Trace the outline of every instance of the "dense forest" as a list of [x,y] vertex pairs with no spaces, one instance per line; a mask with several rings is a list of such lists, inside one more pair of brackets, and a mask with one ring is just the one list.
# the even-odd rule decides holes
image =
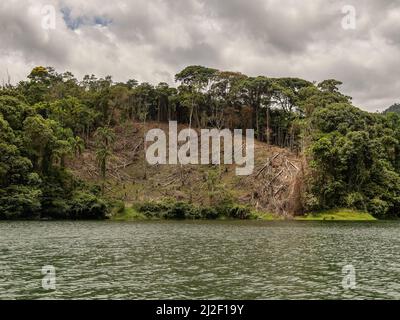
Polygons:
[[156,85],[131,79],[125,83],[114,82],[110,76],[98,78],[94,75],[87,75],[80,81],[69,72],[59,73],[51,67],[35,67],[25,80],[15,85],[5,83],[0,90],[0,219],[54,218],[91,219],[106,217],[112,205],[108,199],[103,185],[94,185],[76,178],[68,169],[67,160],[80,155],[87,144],[94,141],[98,166],[103,178],[107,176],[107,165],[116,138],[113,127],[127,121],[149,122],[167,122],[171,120],[197,128],[254,128],[257,139],[267,144],[286,148],[302,157],[306,164],[303,184],[301,191],[302,212],[342,207],[366,210],[378,217],[395,217],[400,212],[400,118],[398,105],[381,114],[365,112],[352,105],[351,98],[339,92],[341,82],[331,79],[316,83],[296,78],[250,77],[237,72],[221,71],[200,66],[189,66],[176,75],[176,88],[162,82]]

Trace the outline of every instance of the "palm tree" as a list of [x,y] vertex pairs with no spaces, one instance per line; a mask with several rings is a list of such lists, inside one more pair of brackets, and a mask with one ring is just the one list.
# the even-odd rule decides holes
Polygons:
[[109,147],[115,142],[116,138],[114,131],[114,130],[109,127],[99,127],[96,131],[94,136],[95,136],[97,145],[105,146]]
[[77,157],[81,155],[85,147],[85,145],[83,139],[78,136],[74,138],[72,137],[68,139],[70,145],[73,153],[74,153],[75,157]]
[[104,183],[105,177],[106,179],[107,161],[110,156],[112,156],[112,152],[107,148],[104,148],[104,147],[96,150],[96,160],[99,167],[101,176]]
[[104,195],[105,179],[106,179],[107,163],[108,159],[112,156],[113,145],[116,139],[115,133],[112,128],[106,127],[101,127],[96,130],[95,135],[97,148],[96,153],[96,157],[97,163],[99,167],[102,180],[102,192]]

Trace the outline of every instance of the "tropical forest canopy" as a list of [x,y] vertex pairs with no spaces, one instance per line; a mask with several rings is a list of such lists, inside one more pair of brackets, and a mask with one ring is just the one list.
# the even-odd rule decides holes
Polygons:
[[346,207],[366,210],[379,217],[397,216],[400,211],[400,124],[399,105],[393,107],[383,114],[365,112],[352,105],[351,98],[341,93],[339,89],[341,82],[331,79],[316,83],[297,78],[271,78],[264,76],[250,77],[238,72],[223,71],[199,66],[189,66],[176,75],[176,88],[162,82],[156,85],[132,79],[124,83],[114,82],[110,75],[104,78],[88,75],[78,81],[71,72],[59,73],[51,67],[35,67],[25,80],[15,85],[7,84],[0,89],[0,219],[35,218],[85,219],[104,218],[111,207],[103,186],[92,185],[73,176],[68,169],[68,159],[78,156],[89,143],[94,141],[99,169],[104,179],[107,172],[107,162],[112,153],[114,138],[113,126],[128,121],[149,121],[166,122],[173,120],[199,128],[213,127],[217,128],[242,129],[253,128],[259,141],[289,149],[303,157],[306,164],[301,197],[303,212],[338,207]]

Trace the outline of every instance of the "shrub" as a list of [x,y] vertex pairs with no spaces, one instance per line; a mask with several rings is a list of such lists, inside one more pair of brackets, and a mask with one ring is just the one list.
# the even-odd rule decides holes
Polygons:
[[236,205],[229,207],[227,211],[228,215],[227,216],[231,218],[238,219],[243,219],[241,220],[249,219],[251,215],[251,211],[248,207],[240,205]]
[[77,191],[79,192],[75,192],[69,204],[70,208],[69,217],[73,219],[105,219],[108,212],[108,207],[106,202],[92,194],[81,191]]
[[39,210],[41,209],[41,205],[40,201],[41,191],[37,189],[31,187],[21,186],[11,186],[4,190],[0,190],[0,219],[31,219],[39,217]]
[[41,194],[40,190],[34,188],[23,186],[11,186],[4,190],[0,190],[0,219],[31,219],[39,217],[39,210],[41,209],[40,198]]
[[165,218],[170,219],[185,219],[187,214],[187,216],[191,216],[193,211],[194,213],[196,210],[193,206],[187,203],[183,202],[177,202],[170,207],[165,216]]
[[44,200],[42,204],[43,208],[41,212],[41,218],[63,219],[67,219],[69,217],[70,207],[68,203],[65,199],[57,198],[53,199]]
[[303,195],[303,204],[304,210],[309,211],[316,211],[320,209],[321,207],[320,201],[319,200],[316,196],[309,192],[304,192]]
[[218,218],[220,214],[219,213],[217,209],[210,207],[207,207],[199,209],[199,212],[202,220],[203,219],[213,220]]
[[137,210],[142,213],[147,217],[150,218],[161,218],[167,215],[167,214],[171,207],[171,203],[170,203],[166,201],[164,202],[147,202],[140,204],[137,206]]
[[365,201],[364,197],[361,193],[357,192],[352,192],[354,193],[350,193],[345,197],[345,201],[346,207],[351,208],[362,210],[365,210]]
[[368,211],[373,215],[377,217],[382,217],[386,215],[389,209],[389,205],[387,202],[377,198],[371,199],[368,205]]
[[136,206],[135,209],[149,218],[156,218],[175,219],[179,220],[184,219],[205,219],[209,220],[216,219],[222,216],[235,219],[251,219],[251,210],[245,206],[228,204],[215,207],[201,207],[185,202],[174,202],[170,200],[166,201],[156,202],[147,202]]
[[114,210],[113,210],[115,214],[122,214],[125,210],[125,203],[122,201],[115,201],[113,204],[113,206]]

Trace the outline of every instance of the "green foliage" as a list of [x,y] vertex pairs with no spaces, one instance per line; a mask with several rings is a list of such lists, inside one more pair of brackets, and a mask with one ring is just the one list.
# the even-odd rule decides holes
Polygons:
[[184,219],[188,215],[190,216],[194,210],[197,210],[190,205],[190,204],[183,202],[178,202],[173,204],[169,207],[169,208],[164,217],[167,219],[173,219],[180,220]]
[[23,120],[29,115],[34,115],[33,109],[28,106],[17,98],[12,96],[4,96],[0,96],[0,113],[2,116],[8,123],[12,129],[16,130],[20,130],[23,124]]
[[308,209],[326,209],[345,206],[353,209],[367,210],[377,216],[394,216],[399,214],[400,208],[400,169],[399,165],[400,155],[400,128],[398,115],[394,114],[381,115],[364,112],[348,104],[336,104],[317,109],[312,115],[310,121],[313,128],[312,137],[312,143],[309,148],[309,153],[312,158],[312,171],[310,184],[311,196],[307,198],[317,200],[309,205]]
[[361,210],[365,210],[365,202],[366,200],[363,194],[359,192],[354,192],[347,194],[345,197],[345,203],[347,208],[352,208]]
[[140,204],[137,206],[137,210],[145,215],[146,217],[151,218],[161,218],[165,217],[170,209],[173,205],[174,204],[170,201],[164,201],[160,202],[147,202]]
[[216,219],[220,216],[220,212],[215,208],[211,207],[201,207],[199,211],[198,210],[194,216],[193,214],[194,219],[203,219],[212,220]]
[[40,216],[41,203],[40,201],[41,191],[38,189],[33,187],[17,185],[12,185],[8,187],[0,190],[0,219],[29,219],[36,218]]
[[374,215],[374,216],[382,218],[383,217],[385,217],[389,209],[389,205],[387,202],[377,198],[373,198],[373,199],[369,201],[368,206],[368,211]]
[[111,204],[113,208],[113,214],[122,214],[126,209],[125,203],[122,201],[118,201],[118,200],[111,203]]
[[[53,90],[73,90],[77,85],[71,77],[66,74],[62,77],[56,74],[52,68],[39,67],[34,69],[28,77],[29,81],[20,83],[17,87],[0,90],[0,219],[24,219],[47,218],[63,219],[70,218],[79,219],[104,218],[108,210],[105,202],[97,197],[96,193],[79,191],[77,187],[79,183],[65,169],[66,158],[79,155],[83,149],[84,143],[82,138],[74,135],[73,131],[82,133],[76,125],[83,119],[82,102],[76,98],[61,99]],[[64,78],[66,82],[61,87]]]
[[248,207],[240,205],[234,205],[232,206],[227,208],[226,212],[228,217],[232,218],[237,219],[245,220],[250,218],[251,214],[251,210]]
[[105,219],[108,212],[107,203],[103,200],[92,194],[82,191],[76,191],[72,196],[72,198],[69,202],[70,209],[69,210],[69,218],[74,219]]
[[183,201],[176,202],[172,200],[164,200],[166,201],[148,202],[136,205],[136,209],[147,217],[153,219],[171,219],[180,220],[184,219],[199,220],[211,220],[221,218],[241,219],[243,220],[251,218],[251,211],[248,207],[244,206],[231,204],[227,205],[221,205],[217,207],[197,206]]

